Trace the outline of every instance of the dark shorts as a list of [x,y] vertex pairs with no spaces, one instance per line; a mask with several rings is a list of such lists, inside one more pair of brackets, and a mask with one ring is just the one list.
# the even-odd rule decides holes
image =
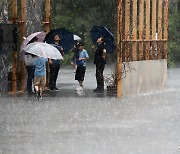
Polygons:
[[82,81],[84,81],[85,72],[86,68],[85,66],[77,66],[75,77],[75,80]]

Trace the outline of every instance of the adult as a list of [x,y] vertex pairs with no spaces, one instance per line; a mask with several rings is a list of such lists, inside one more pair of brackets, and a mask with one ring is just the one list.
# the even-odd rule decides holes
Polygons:
[[94,62],[94,63],[96,66],[96,74],[97,88],[93,90],[95,91],[93,92],[104,92],[104,81],[103,72],[105,67],[106,61],[106,52],[104,39],[103,37],[99,37],[97,40],[97,43],[98,45],[95,51]]
[[[24,59],[27,73],[27,88],[28,94],[32,94],[34,93],[33,90],[34,89],[33,86],[34,74],[35,70],[35,66],[33,64],[33,60],[35,55],[29,53],[25,53]],[[32,43],[37,41],[39,39],[36,37],[34,37],[28,44]]]
[[[58,91],[59,89],[57,87],[56,83],[58,75],[60,68],[60,61],[59,59],[55,60],[56,59],[51,59],[49,60],[50,62],[49,61],[50,70],[49,85],[50,90],[54,90]],[[55,35],[54,38],[54,43],[52,45],[57,48],[62,55],[64,54],[63,47],[59,45],[61,38],[60,39],[59,35]]]

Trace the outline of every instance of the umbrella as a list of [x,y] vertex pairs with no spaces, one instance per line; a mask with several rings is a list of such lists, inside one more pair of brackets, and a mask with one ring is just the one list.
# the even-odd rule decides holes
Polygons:
[[77,35],[74,34],[73,36],[75,41],[77,40],[77,41],[82,39]]
[[19,55],[21,60],[22,59],[23,60],[24,59],[24,55],[25,53],[23,49],[28,43],[31,43],[29,42],[33,40],[32,39],[36,37],[38,39],[37,42],[43,42],[44,39],[46,35],[47,34],[43,31],[39,32],[37,32],[33,33],[26,38],[24,40],[21,45],[20,51]]
[[94,25],[91,29],[90,32],[92,40],[94,45],[97,45],[97,40],[99,37],[103,37],[105,41],[105,45],[106,47],[107,53],[112,53],[116,48],[114,37],[112,33],[105,27],[101,27],[101,26]]
[[64,28],[57,28],[59,29],[54,29],[49,32],[46,36],[44,41],[50,44],[53,44],[54,40],[54,36],[57,35],[59,35],[61,39],[59,43],[59,45],[61,45],[63,47],[64,51],[64,53],[67,53],[72,47],[73,49],[74,41],[73,33],[72,33],[66,29]]
[[46,43],[40,42],[33,42],[35,43],[31,43],[24,47],[23,50],[28,53],[30,53],[36,55],[40,57],[55,59],[63,59],[62,55],[61,54],[58,49],[51,45]]

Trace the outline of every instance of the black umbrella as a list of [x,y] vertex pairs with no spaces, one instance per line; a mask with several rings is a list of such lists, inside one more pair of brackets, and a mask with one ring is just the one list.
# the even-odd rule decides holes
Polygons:
[[74,38],[73,33],[72,33],[66,29],[64,28],[57,28],[59,29],[54,29],[49,32],[46,36],[44,40],[46,42],[50,44],[52,44],[54,40],[54,36],[57,35],[59,35],[61,39],[60,44],[63,48],[65,53],[67,53],[72,47],[73,49],[74,42]]
[[116,48],[114,37],[112,33],[105,27],[101,27],[101,26],[94,25],[91,29],[90,32],[92,40],[94,45],[97,45],[97,40],[99,37],[103,37],[105,41],[105,45],[106,47],[107,53],[112,53]]

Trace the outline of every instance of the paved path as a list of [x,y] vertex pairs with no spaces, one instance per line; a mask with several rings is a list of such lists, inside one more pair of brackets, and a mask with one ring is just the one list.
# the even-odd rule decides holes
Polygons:
[[180,124],[179,120],[180,116],[180,69],[174,69],[168,70],[168,87],[164,91],[123,97],[119,99],[112,97],[102,96],[104,97],[97,97],[92,91],[95,85],[94,73],[93,69],[87,70],[85,85],[86,95],[83,97],[76,96],[74,90],[78,85],[74,78],[73,70],[62,69],[58,81],[58,86],[61,90],[57,93],[51,94],[48,97],[45,93],[43,100],[39,101],[25,95],[21,97],[1,97],[0,104],[0,154],[75,154],[180,154],[180,130],[179,132]]

